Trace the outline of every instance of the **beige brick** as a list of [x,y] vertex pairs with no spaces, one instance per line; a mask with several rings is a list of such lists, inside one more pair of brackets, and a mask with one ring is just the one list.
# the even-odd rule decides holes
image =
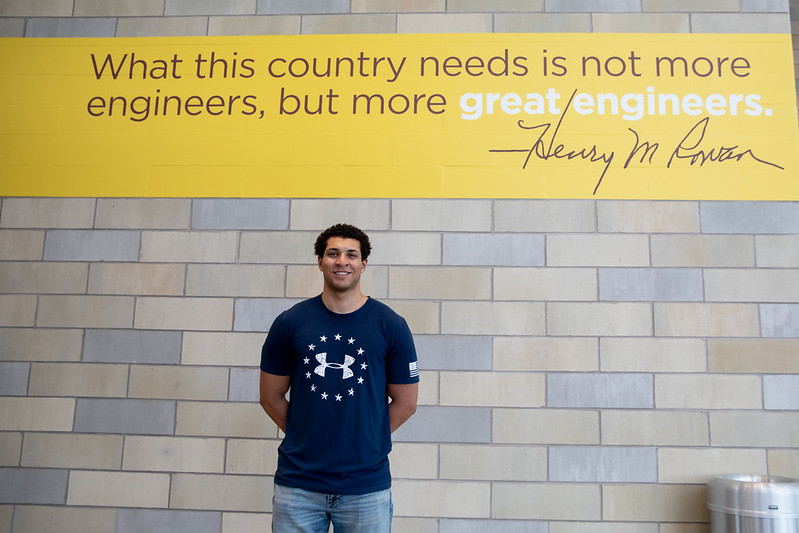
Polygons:
[[0,6],[0,16],[28,17],[45,16],[53,17],[56,16],[71,16],[72,12],[72,0],[9,0],[3,2]]
[[0,326],[33,326],[36,320],[36,308],[37,300],[36,296],[30,295],[0,295]]
[[600,486],[587,484],[523,483],[497,483],[493,485],[492,502],[492,517],[503,519],[538,520],[572,520],[589,521],[602,519]]
[[494,302],[442,302],[442,323],[441,332],[445,334],[496,335],[543,335],[545,331],[545,313],[544,304],[540,303]]
[[494,13],[494,32],[499,33],[591,33],[591,15],[587,13]]
[[710,479],[715,476],[732,472],[745,472],[749,474],[760,474],[764,475],[768,473],[766,450],[746,450],[713,448],[709,449],[669,448],[660,448],[658,452],[658,482],[663,483],[690,483],[705,484]]
[[[318,295],[322,289],[322,278],[318,266],[316,264],[307,266],[289,266],[287,270],[287,280],[285,288],[287,298],[308,298]],[[378,299],[384,299],[388,297],[388,277],[389,267],[370,263],[361,278],[361,288],[364,293]]]
[[652,257],[652,266],[660,267],[753,267],[755,255],[752,236],[744,235],[652,235],[651,239]]
[[49,468],[89,469],[119,470],[122,461],[123,437],[115,435],[29,433],[25,436],[21,465],[26,467]]
[[[101,0],[75,0],[74,16],[88,16],[97,17],[120,16],[160,16],[164,14],[164,0],[143,0],[135,2],[131,2],[123,0],[113,0],[109,1]],[[120,200],[120,202],[125,202],[125,200]],[[104,200],[110,202],[113,200]]]
[[88,293],[95,294],[146,295],[177,296],[183,294],[185,275],[185,266],[176,264],[96,263],[91,265],[88,278]]
[[705,504],[707,497],[707,488],[701,485],[659,485],[637,484],[610,484],[602,486],[603,519],[609,521],[679,522],[707,522],[707,514]]
[[446,10],[445,0],[352,0],[350,10],[354,13],[360,13],[401,12],[442,12]]
[[242,232],[239,256],[239,261],[243,263],[289,264],[316,265],[317,259],[314,253],[314,245],[318,232],[282,231],[276,232]]
[[652,336],[652,320],[651,305],[647,303],[548,303],[547,308],[547,334],[552,335],[593,336]]
[[389,457],[391,466],[391,472],[394,479],[434,479],[438,478],[439,466],[439,452],[437,444],[412,443],[394,443]]
[[438,520],[434,518],[414,518],[398,517],[395,515],[392,521],[392,532],[397,533],[438,533]]
[[441,372],[440,379],[440,405],[510,407],[539,407],[546,404],[546,383],[544,374],[504,372]]
[[609,410],[601,412],[602,444],[609,445],[668,446],[694,446],[709,445],[709,424],[707,414],[699,411],[632,410]]
[[755,246],[757,261],[757,266],[763,268],[789,268],[799,266],[799,236],[795,235],[760,235],[755,237]]
[[640,338],[602,338],[600,342],[600,369],[605,372],[706,372],[706,354],[705,343],[700,339]]
[[36,260],[41,260],[43,256],[45,234],[43,231],[21,230],[0,230],[0,260],[6,261],[15,260],[23,260],[27,261]]
[[32,262],[2,262],[0,266],[0,292],[7,293],[43,293],[78,294],[85,293],[88,274],[88,265],[84,263]]
[[14,506],[10,505],[0,505],[0,533],[11,533],[12,529],[12,520],[14,512]]
[[705,301],[752,302],[777,302],[790,303],[799,301],[799,269],[786,270],[776,269],[706,269],[704,273]]
[[755,337],[760,336],[758,306],[753,304],[695,303],[654,303],[655,336],[734,337]]
[[245,531],[250,531],[254,532],[259,531],[271,531],[271,515],[263,513],[251,513],[229,512],[224,512],[222,516],[222,533],[239,533]]
[[185,365],[200,365],[243,366],[254,367],[260,365],[260,352],[266,337],[265,333],[209,332],[184,332],[181,361]]
[[89,471],[71,471],[69,481],[67,499],[68,506],[120,507],[167,508],[170,502],[169,498],[170,476],[166,474],[119,472]]
[[709,339],[708,344],[708,366],[710,372],[731,373],[799,374],[799,360],[796,356],[799,351],[799,340],[795,339]]
[[494,273],[494,299],[503,300],[582,301],[595,301],[598,296],[598,285],[596,269],[580,268],[495,268]]
[[437,302],[392,300],[394,301],[383,301],[395,311],[405,318],[413,334],[434,334],[441,333],[442,329],[440,323],[440,304]]
[[120,17],[117,22],[116,37],[143,37],[156,36],[160,37],[171,36],[203,36],[207,34],[208,17],[202,16],[185,17]]
[[721,12],[725,11],[732,12],[738,12],[740,8],[738,0],[642,0],[642,8],[644,12]]
[[614,523],[588,522],[551,522],[549,526],[548,533],[659,533],[658,524],[632,523],[622,523],[618,522]]
[[411,199],[409,200],[393,200],[392,205],[392,229],[401,231],[491,231],[492,202],[488,200],[433,200]]
[[128,366],[115,364],[73,363],[35,363],[31,365],[29,387],[29,396],[66,396],[89,397],[125,397],[127,392],[128,378]]
[[691,19],[689,14],[675,13],[654,14],[650,13],[592,13],[592,19],[593,31],[597,33],[691,33]]
[[523,444],[599,444],[600,433],[599,415],[596,411],[559,409],[494,409],[493,413],[492,436],[492,442],[496,443]]
[[645,201],[603,201],[597,203],[598,231],[613,233],[696,233],[700,232],[699,209],[697,202]]
[[211,367],[176,366],[154,365],[132,365],[130,372],[130,380],[128,396],[132,398],[151,398],[201,400],[210,400],[225,401],[228,396],[228,370],[224,368]]
[[225,472],[231,474],[254,474],[273,475],[277,467],[277,449],[282,441],[274,439],[229,439],[227,445],[227,451],[225,463]]
[[487,2],[484,0],[448,0],[446,7],[447,11],[452,12],[517,12],[534,11],[538,12],[544,9],[544,0],[491,0]]
[[491,487],[489,483],[463,482],[394,480],[392,487],[392,495],[395,507],[394,511],[396,516],[475,518],[486,518],[490,516],[489,502],[490,502]]
[[335,14],[333,15],[304,15],[302,22],[302,34],[351,34],[394,33],[396,28],[396,20],[394,14]]
[[0,433],[0,466],[16,467],[20,465],[21,452],[22,448],[22,433],[8,432],[4,431]]
[[282,297],[284,293],[286,270],[284,266],[262,265],[187,265],[186,294],[190,296],[229,296],[252,297]]
[[75,398],[36,398],[14,397],[0,397],[0,427],[5,431],[72,431],[75,403]]
[[697,409],[763,409],[761,379],[756,376],[727,375],[715,374],[664,374],[655,376],[655,401],[658,408],[680,409],[684,408]]
[[[369,233],[376,230],[389,230],[391,207],[391,201],[382,199],[293,199],[291,203],[290,224],[291,230],[307,230],[319,232],[341,221],[344,216],[347,222],[356,226]],[[308,243],[312,246],[313,242]]]
[[[437,405],[439,396],[439,372],[421,372],[418,399],[418,405]],[[424,366],[424,361],[422,361],[420,365]]]
[[660,533],[707,533],[707,524],[661,524],[660,529]]
[[129,328],[133,323],[134,298],[118,296],[72,296],[53,295],[39,297],[37,325],[47,327],[117,328]]
[[17,506],[14,515],[14,531],[45,533],[70,533],[105,532],[115,531],[116,509],[86,508],[73,508],[62,506]]
[[794,449],[788,450],[768,450],[768,456],[769,474],[774,475],[794,478],[799,480],[799,450]]
[[33,329],[24,329],[4,328],[0,337],[0,361],[78,361],[81,357],[83,330],[69,330],[37,328]]
[[224,232],[196,231],[192,232],[170,231],[142,231],[140,256],[142,262],[164,262],[193,263],[197,262],[220,263],[232,263],[236,261],[237,240],[237,232]]
[[491,298],[491,272],[490,268],[446,267],[425,268],[421,267],[391,267],[389,271],[389,294],[390,298],[428,299],[485,300]]
[[273,489],[273,481],[272,477],[258,476],[224,475],[205,474],[173,474],[170,502],[172,508],[210,510],[262,512],[271,510],[271,501]]
[[124,457],[122,464],[123,470],[140,471],[190,472],[223,472],[225,456],[225,439],[166,437],[134,436],[130,435],[125,438]]
[[195,330],[219,330],[223,331],[232,329],[233,313],[233,299],[219,298],[168,298],[145,297],[137,299],[136,313],[134,327],[138,329]]
[[295,35],[300,33],[302,17],[298,15],[278,16],[268,16],[209,16],[208,36],[227,35]]
[[211,402],[181,402],[177,404],[176,425],[176,435],[193,436],[245,437],[268,438],[275,438],[277,434],[277,428],[264,412],[260,405],[255,403]]
[[737,446],[779,448],[794,448],[799,440],[799,413],[793,412],[731,411],[733,412],[710,412],[711,443],[715,446]]
[[589,267],[604,266],[649,266],[649,239],[648,235],[626,234],[556,234],[547,236],[547,266],[585,266]]
[[501,200],[495,202],[495,224],[494,231],[501,232],[590,232],[595,230],[595,202],[576,200]]
[[[95,204],[95,199],[63,198],[6,198],[3,202],[0,218],[0,227],[7,228],[42,228],[46,229],[67,228],[91,228],[94,220]],[[52,2],[46,2],[45,12],[49,16],[55,16],[49,11],[52,6]],[[11,0],[15,3],[24,3],[19,0]],[[8,5],[4,1],[3,6]],[[31,2],[23,2],[27,5]]]
[[372,244],[372,253],[369,259],[372,265],[441,265],[442,251],[442,238],[440,234],[434,233],[391,233],[375,233],[370,235],[370,240]]
[[492,18],[490,13],[449,13],[447,14],[401,14],[397,16],[397,33],[492,33]]
[[499,371],[580,372],[598,371],[598,344],[596,339],[586,338],[556,337],[498,337],[493,339],[493,369]]
[[691,32],[698,33],[790,33],[790,21],[784,14],[759,13],[745,12],[743,13],[696,13],[691,15]]
[[[105,199],[100,198],[97,202],[97,212],[95,225],[98,228],[177,230],[176,229],[189,229],[191,214],[191,199],[162,199],[158,198],[128,199],[115,198]],[[114,0],[110,2],[95,0],[76,0],[76,17],[79,9],[107,10],[111,11],[118,10],[148,9],[148,5],[160,4],[158,16],[163,8],[163,0],[148,0],[132,3],[122,0]],[[131,16],[137,13],[124,13],[115,16]]]
[[479,445],[441,445],[441,479],[508,481],[545,481],[547,477],[547,447]]

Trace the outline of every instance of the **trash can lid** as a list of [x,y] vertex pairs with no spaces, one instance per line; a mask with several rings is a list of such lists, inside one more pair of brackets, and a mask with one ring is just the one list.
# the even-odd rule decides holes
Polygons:
[[744,516],[761,517],[799,518],[799,479],[775,476],[735,474],[716,476],[708,482],[709,491],[707,507],[711,510]]

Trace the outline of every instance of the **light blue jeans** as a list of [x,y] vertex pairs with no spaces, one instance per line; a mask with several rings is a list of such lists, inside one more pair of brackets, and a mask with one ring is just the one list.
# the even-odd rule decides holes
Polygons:
[[327,533],[332,522],[334,533],[390,533],[393,510],[390,489],[361,495],[332,495],[307,491],[275,484],[273,497],[272,532],[277,533]]

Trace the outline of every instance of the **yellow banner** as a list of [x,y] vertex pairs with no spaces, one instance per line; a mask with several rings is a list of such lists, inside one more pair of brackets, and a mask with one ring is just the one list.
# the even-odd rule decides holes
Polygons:
[[376,197],[799,200],[799,142],[791,38],[786,34],[497,34],[276,36],[82,39],[0,39],[0,196],[194,197]]

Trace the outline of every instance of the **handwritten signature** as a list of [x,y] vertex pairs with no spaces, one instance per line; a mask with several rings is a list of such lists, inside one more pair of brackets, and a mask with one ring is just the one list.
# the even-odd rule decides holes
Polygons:
[[[616,156],[615,151],[603,151],[595,144],[577,148],[568,147],[559,141],[558,137],[566,115],[577,92],[575,89],[554,128],[551,122],[529,126],[521,119],[517,123],[520,129],[533,133],[533,142],[530,147],[509,149],[490,149],[489,152],[500,153],[527,153],[521,167],[525,170],[533,157],[546,161],[551,159],[582,160],[603,165],[592,194],[596,194]],[[784,171],[784,167],[756,156],[751,149],[742,148],[737,145],[731,146],[722,145],[708,149],[701,146],[710,124],[710,117],[704,117],[693,126],[672,151],[666,164],[666,168],[672,168],[673,163],[684,160],[690,165],[703,166],[707,163],[718,163],[730,161],[739,162],[746,157]],[[654,159],[660,148],[660,143],[644,141],[634,129],[628,128],[634,137],[633,145],[621,167],[625,169],[637,158],[640,163],[654,164]],[[547,137],[551,128],[553,133]]]

